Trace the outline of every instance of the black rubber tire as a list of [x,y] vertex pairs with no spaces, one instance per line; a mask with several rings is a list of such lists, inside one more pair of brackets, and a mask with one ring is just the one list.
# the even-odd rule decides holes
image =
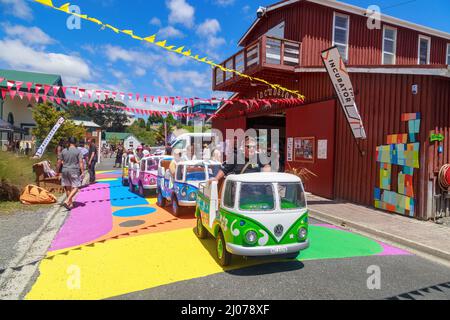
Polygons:
[[286,259],[293,260],[294,260],[299,256],[300,252],[295,252],[297,253],[291,253],[286,255]]
[[208,232],[204,226],[203,227],[202,221],[200,216],[198,216],[197,219],[197,224],[195,230],[196,234],[199,239],[206,239],[208,234]]
[[128,186],[128,180],[124,179],[122,179],[122,185],[124,186]]
[[182,209],[178,204],[177,198],[175,197],[173,197],[172,200],[172,212],[175,217],[178,217],[183,214],[182,213],[183,210]]
[[158,189],[157,196],[157,205],[163,208],[167,206],[167,201],[163,196],[160,189],[159,191]]
[[[232,256],[226,249],[226,245],[222,231],[219,231],[218,235],[216,239],[216,249],[217,257],[219,264],[223,267],[230,265],[232,257]],[[219,254],[219,241],[223,242],[221,246],[222,250],[222,254]]]

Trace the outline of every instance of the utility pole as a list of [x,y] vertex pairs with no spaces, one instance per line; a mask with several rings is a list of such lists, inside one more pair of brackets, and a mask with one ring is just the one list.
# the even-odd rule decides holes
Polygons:
[[167,138],[167,122],[165,118],[164,120],[164,124],[165,140],[165,145],[166,149],[168,147]]

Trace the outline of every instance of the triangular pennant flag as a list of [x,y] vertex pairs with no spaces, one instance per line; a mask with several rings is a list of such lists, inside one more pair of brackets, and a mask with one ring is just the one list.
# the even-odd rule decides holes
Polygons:
[[78,87],[71,87],[72,91],[72,94],[75,95],[76,95],[76,93],[78,89]]
[[25,93],[21,91],[17,91],[17,93],[19,96],[22,101]]
[[104,92],[105,100],[108,100],[110,95],[110,91],[104,91],[103,94]]
[[70,13],[69,11],[70,3],[67,3],[62,5],[59,8],[60,11],[62,11],[66,13]]
[[96,90],[95,92],[97,97],[97,100],[100,100],[101,95],[101,91],[100,90]]
[[161,96],[158,96],[158,102],[161,103]]
[[56,96],[57,96],[59,91],[61,87],[59,86],[54,85],[53,88],[53,95]]
[[55,99],[57,104],[61,104],[61,98],[57,97]]
[[0,78],[0,83],[2,83],[3,82],[5,78],[1,77]]
[[174,97],[170,97],[171,105],[173,106],[175,101]]
[[117,96],[117,92],[112,92],[111,95],[113,99],[114,100],[115,100]]
[[151,101],[153,104],[154,100],[154,96],[151,96]]
[[85,89],[81,88],[79,88],[78,91],[79,97],[82,99],[83,98],[86,91]]
[[47,96],[45,95],[39,97],[43,98],[42,99],[44,104],[45,103],[47,102]]
[[67,87],[63,87],[65,86],[61,87],[61,88],[63,92],[64,96],[66,95]]
[[143,39],[145,41],[150,43],[154,43],[155,39],[156,39],[156,35],[152,35],[152,36],[147,37]]
[[9,91],[4,88],[1,88],[2,94],[2,99],[5,100],[6,98],[6,93]]
[[169,103],[168,102],[169,97],[168,99],[168,97],[164,97],[165,104]]
[[11,98],[11,100],[14,100],[14,98],[17,92],[14,90],[9,90],[9,94]]
[[36,0],[34,1],[50,7],[54,7],[53,2],[52,4],[52,0]]
[[49,85],[44,85],[44,95],[46,96],[50,90],[51,88],[51,86]]
[[32,83],[33,82],[28,82],[26,83],[28,92],[30,92],[31,91]]
[[28,92],[26,95],[29,102],[31,102],[32,97],[32,93]]
[[122,92],[119,94],[122,101],[123,101],[125,97],[125,93]]
[[48,99],[52,102],[54,102],[54,97],[52,96],[48,96]]
[[140,94],[138,93],[136,93],[136,101],[139,101],[140,97]]
[[88,96],[89,99],[91,99],[92,95],[92,90],[87,90],[86,92]]
[[133,99],[133,93],[128,93],[128,97],[130,101],[131,100]]
[[7,89],[9,90],[15,85],[15,81],[11,80],[7,80]]
[[109,28],[115,32],[115,33],[119,33],[119,29],[112,26],[108,24],[106,24],[105,27]]
[[39,94],[40,90],[41,90],[42,86],[41,84],[35,84],[35,93],[38,94]]

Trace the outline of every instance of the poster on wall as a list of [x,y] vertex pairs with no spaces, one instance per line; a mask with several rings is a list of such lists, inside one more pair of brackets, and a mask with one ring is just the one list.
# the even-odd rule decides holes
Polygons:
[[327,158],[327,150],[328,140],[318,140],[318,147],[317,158],[321,160],[326,160]]
[[288,138],[287,141],[287,160],[288,162],[292,162],[293,160],[293,155],[294,143],[294,139],[292,138]]
[[313,137],[298,137],[300,138],[295,138],[294,147],[294,153],[295,161],[297,162],[301,162],[314,163],[315,155],[315,138]]

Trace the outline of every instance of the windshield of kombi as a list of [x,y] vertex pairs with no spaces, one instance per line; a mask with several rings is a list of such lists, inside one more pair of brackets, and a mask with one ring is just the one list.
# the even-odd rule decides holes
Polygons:
[[240,192],[239,201],[239,209],[246,211],[269,211],[274,210],[275,205],[274,196],[274,192],[273,187],[271,183],[264,184],[246,183],[242,183]]
[[158,168],[158,161],[153,159],[149,159],[148,161],[147,159],[147,171],[156,171]]
[[289,210],[305,208],[306,206],[305,194],[301,184],[297,183],[278,183],[278,193],[279,193],[281,209],[284,210]]
[[202,165],[191,165],[186,167],[186,181],[205,181],[206,179],[205,167]]

